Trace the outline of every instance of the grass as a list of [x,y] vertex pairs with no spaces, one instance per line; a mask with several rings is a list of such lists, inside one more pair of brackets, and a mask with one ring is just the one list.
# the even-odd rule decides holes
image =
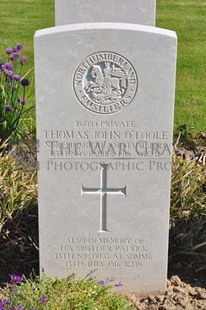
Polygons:
[[186,123],[189,127],[193,127],[197,131],[206,131],[206,81],[205,77],[206,67],[206,28],[205,24],[206,8],[206,4],[205,0],[157,0],[157,20],[156,25],[159,27],[171,29],[177,32],[178,38],[178,56],[177,69],[176,92],[175,119],[175,128],[180,125]]
[[[186,123],[189,128],[194,127],[196,132],[201,131],[206,132],[206,90],[206,81],[205,77],[206,67],[206,29],[205,24],[206,8],[206,4],[205,0],[157,0],[157,19],[156,26],[169,29],[176,30],[178,37],[178,55],[176,93],[175,116],[175,128],[182,124]],[[1,39],[0,46],[0,51],[2,51],[7,47],[12,46],[19,42],[23,42],[25,46],[25,53],[29,56],[30,60],[27,66],[33,66],[33,36],[36,30],[43,28],[52,27],[54,24],[54,0],[23,0],[19,1],[13,0],[1,0],[0,7],[0,35]]]
[[19,42],[23,42],[25,46],[26,53],[30,55],[33,64],[33,37],[36,30],[43,28],[52,27],[54,24],[54,1],[50,0],[44,0],[46,1],[38,0],[23,0],[19,1],[11,0],[1,0],[0,7],[0,38],[1,36],[0,50],[13,45]]

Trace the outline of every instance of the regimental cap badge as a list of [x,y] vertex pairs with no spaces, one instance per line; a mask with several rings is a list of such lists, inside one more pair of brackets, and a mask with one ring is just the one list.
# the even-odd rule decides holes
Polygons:
[[83,106],[90,111],[99,114],[112,114],[118,112],[122,109],[130,104],[135,96],[138,86],[138,80],[136,72],[130,62],[121,55],[111,52],[100,52],[88,56],[78,67],[74,75],[73,84],[76,97]]

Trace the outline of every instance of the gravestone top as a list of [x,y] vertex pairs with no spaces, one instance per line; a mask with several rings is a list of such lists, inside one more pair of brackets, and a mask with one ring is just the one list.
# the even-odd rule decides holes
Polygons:
[[[39,142],[38,162],[40,168],[38,172],[39,208],[40,271],[50,276],[67,277],[73,273],[83,278],[95,269],[94,276],[98,279],[113,279],[112,286],[120,292],[134,292],[142,293],[163,292],[166,288],[168,249],[171,161],[176,60],[176,34],[172,31],[134,24],[110,23],[88,23],[54,27],[38,31],[35,35],[35,79],[37,122],[37,138]],[[123,287],[114,286],[121,282]]]
[[156,5],[156,0],[130,0],[128,1],[122,0],[61,0],[55,0],[55,25],[63,25],[75,23],[105,22],[133,23],[138,24],[143,24],[153,26],[155,25]]
[[118,23],[103,22],[99,23],[83,23],[85,24],[79,23],[66,25],[62,25],[55,27],[48,28],[39,30],[36,31],[35,34],[34,38],[41,36],[60,33],[62,34],[65,32],[71,31],[92,30],[92,29],[96,30],[100,29],[105,30],[116,30],[120,30],[144,32],[154,34],[156,34],[160,36],[167,36],[173,38],[177,38],[177,35],[175,31],[164,29],[165,28],[151,27],[146,25],[142,25],[129,23],[123,24],[125,23]]

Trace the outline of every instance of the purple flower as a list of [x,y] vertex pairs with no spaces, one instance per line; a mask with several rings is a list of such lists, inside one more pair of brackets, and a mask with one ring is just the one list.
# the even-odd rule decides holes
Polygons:
[[99,282],[102,287],[106,286],[105,285],[105,281],[104,280],[100,280],[100,282]]
[[40,299],[39,299],[41,303],[46,303],[47,301],[47,300],[45,296],[41,296]]
[[119,283],[114,286],[118,287],[122,287],[123,285],[121,281],[119,281]]
[[23,105],[25,105],[27,102],[27,100],[25,99],[23,99],[19,102]]
[[6,69],[3,71],[6,76],[8,75],[8,70]]
[[17,308],[13,307],[9,310],[17,310],[15,309]]
[[12,111],[12,106],[9,104],[8,103],[5,107],[5,110],[8,112]]
[[24,55],[21,59],[21,64],[24,65],[27,61],[27,57],[25,56]]
[[24,87],[29,85],[30,84],[29,80],[25,78],[26,79],[22,79],[21,81],[21,85],[24,86]]
[[20,50],[23,48],[23,44],[22,43],[18,43],[17,45],[17,49]]
[[[14,275],[10,274],[9,275],[11,279],[12,283],[20,283],[22,280],[23,276],[12,274]],[[11,106],[10,104],[9,106]]]
[[6,66],[3,64],[1,64],[1,71],[5,71],[6,70]]
[[8,75],[11,79],[13,76],[13,72],[14,71],[8,70],[6,74],[7,74],[7,77]]
[[10,55],[10,57],[9,57],[11,61],[15,61],[16,59],[14,55]]
[[20,75],[15,75],[13,76],[14,80],[19,81],[20,79]]
[[3,304],[9,304],[11,302],[7,299],[5,299],[4,301],[3,299]]
[[6,69],[11,70],[13,68],[13,64],[9,62],[7,62],[6,64],[5,62]]
[[11,48],[7,48],[6,51],[6,52],[9,56],[11,54],[13,50]]
[[34,310],[34,309],[33,305],[30,309],[30,310]]
[[13,49],[12,49],[14,53],[17,52],[18,52],[18,51],[17,47],[13,47]]
[[23,310],[25,309],[21,306],[18,306],[18,310]]
[[15,59],[19,58],[20,57],[20,53],[19,52],[15,52],[13,55]]

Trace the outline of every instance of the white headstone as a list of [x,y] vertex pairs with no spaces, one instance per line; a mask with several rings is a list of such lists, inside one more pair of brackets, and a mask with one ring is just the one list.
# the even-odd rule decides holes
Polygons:
[[61,0],[55,0],[55,22],[56,26],[77,23],[104,22],[112,22],[131,23],[148,25],[153,26],[155,25],[156,9],[156,0],[131,0],[127,1],[123,0]]
[[40,269],[50,276],[66,277],[74,273],[84,278],[93,269],[98,280],[114,279],[114,284],[123,283],[117,290],[127,292],[136,291],[140,293],[162,292],[166,289],[170,194],[171,157],[176,59],[176,36],[174,32],[152,27],[126,24],[95,23],[64,26],[38,31],[35,36],[36,103],[37,109],[37,136],[39,140],[39,219],[40,241]]

